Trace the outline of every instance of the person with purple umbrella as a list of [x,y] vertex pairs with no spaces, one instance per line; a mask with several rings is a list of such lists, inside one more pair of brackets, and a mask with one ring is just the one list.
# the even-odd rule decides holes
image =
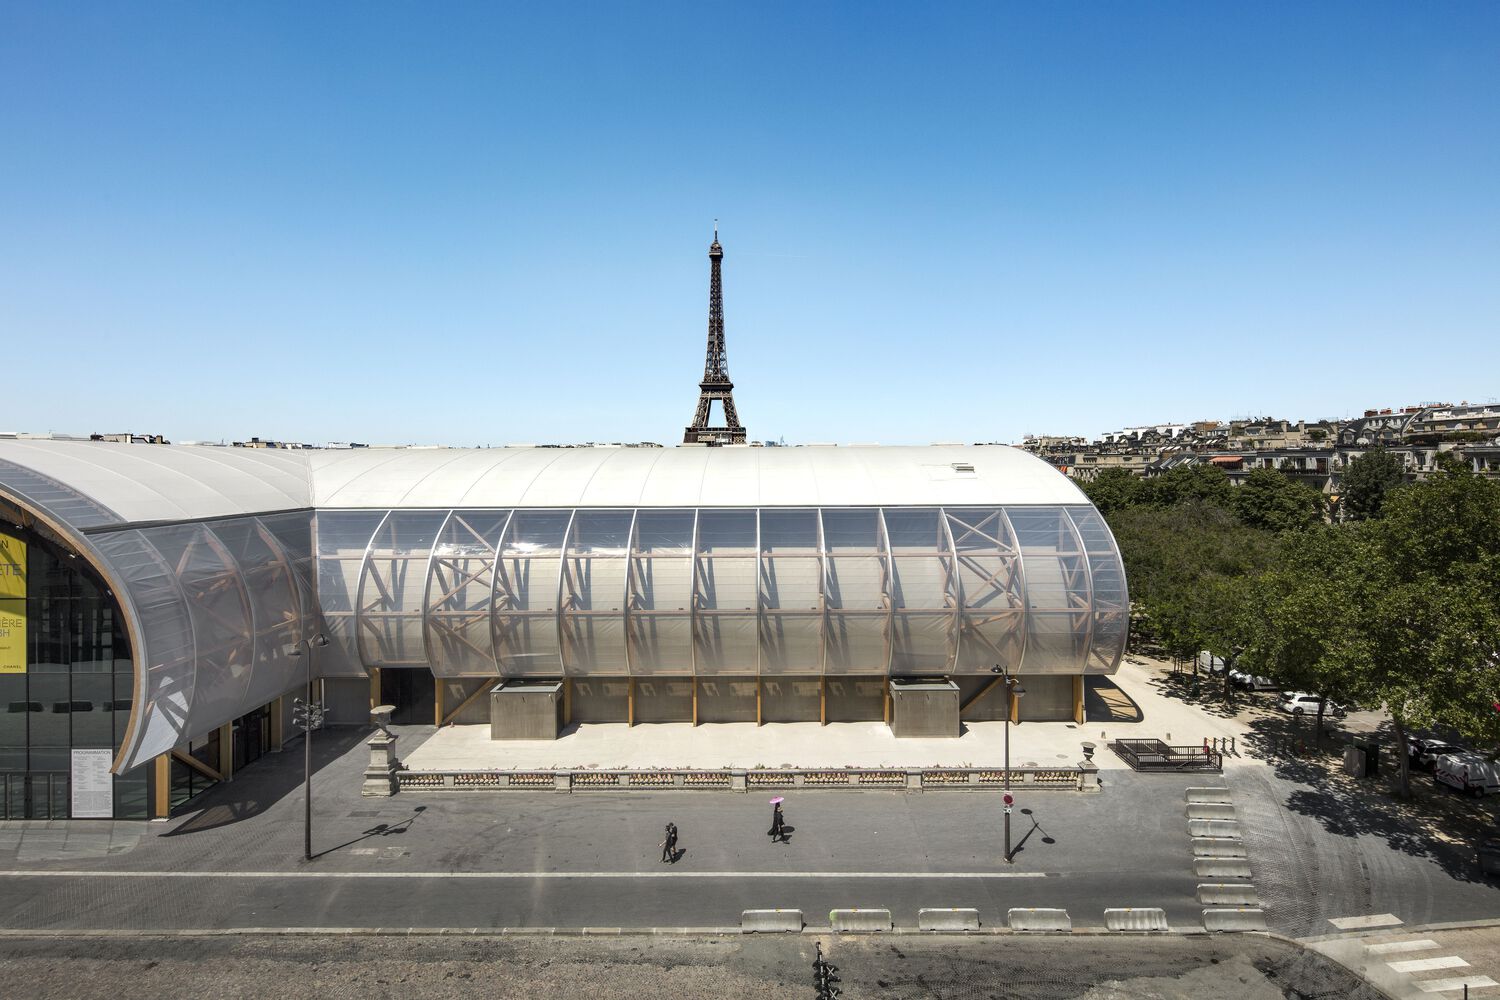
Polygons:
[[772,825],[768,833],[773,842],[785,842],[785,826],[782,805],[784,797],[778,796],[770,800],[773,807]]

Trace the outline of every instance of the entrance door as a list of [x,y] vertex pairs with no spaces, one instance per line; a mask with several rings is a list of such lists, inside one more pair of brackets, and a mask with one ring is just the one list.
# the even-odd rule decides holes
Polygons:
[[431,725],[434,717],[435,699],[435,683],[431,670],[419,668],[385,668],[381,670],[381,699],[383,703],[395,706],[391,722],[400,725]]

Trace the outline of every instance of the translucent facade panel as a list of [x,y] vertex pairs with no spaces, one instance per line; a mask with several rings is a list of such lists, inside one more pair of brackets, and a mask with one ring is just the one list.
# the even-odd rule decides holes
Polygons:
[[1062,508],[1009,508],[1007,513],[1020,546],[1025,570],[1025,585],[1028,607],[1035,609],[1087,608],[1089,601],[1087,572],[1079,541],[1070,519]]
[[138,700],[133,712],[138,716],[130,744],[124,748],[123,771],[164,753],[188,737],[190,708],[196,671],[192,626],[185,600],[168,565],[138,530],[94,536],[90,541],[123,584],[129,606],[140,627],[135,648]]
[[1074,673],[1082,671],[1089,637],[1087,617],[1065,612],[1032,612],[1028,617],[1028,635],[1023,668],[1029,673]]
[[693,510],[642,510],[637,512],[629,572],[627,635],[631,672],[644,675],[692,673],[693,667],[693,635],[691,614],[694,571],[693,540],[697,515]]
[[364,668],[355,641],[354,616],[364,558],[372,538],[388,513],[383,511],[324,511],[317,515],[315,529],[317,548],[317,596],[324,620],[323,631],[331,643],[317,651],[318,672],[336,676],[362,675]]
[[563,664],[566,673],[580,675],[629,673],[624,629],[633,510],[580,510],[573,517],[562,574],[562,610]]
[[767,610],[763,615],[762,634],[763,651],[762,662],[762,674],[796,675],[819,674],[823,671],[822,614],[809,614],[783,613]]
[[943,511],[954,554],[962,609],[955,670],[959,673],[988,673],[996,664],[1011,670],[1019,669],[1025,645],[1025,580],[1020,553],[1005,512],[997,508],[949,508]]
[[700,618],[697,625],[697,656],[696,671],[699,676],[726,675],[744,676],[756,673],[759,657],[759,623],[755,614],[718,613]]
[[825,672],[830,673],[887,673],[889,663],[889,601],[887,595],[889,564],[884,551],[883,530],[878,510],[828,509],[821,512],[826,563],[825,595],[827,612]]
[[957,618],[957,583],[953,557],[938,509],[892,509],[882,511],[892,566],[891,595],[894,611],[891,627],[892,655],[891,672],[895,674],[948,673],[955,654]]
[[424,638],[424,617],[429,560],[439,532],[447,518],[447,511],[393,511],[373,537],[362,575],[357,614],[359,647],[366,666],[427,666]]
[[441,677],[493,676],[497,670],[491,618],[496,557],[500,540],[511,514],[505,510],[454,510],[447,519],[432,550],[426,596],[427,618],[427,647],[434,673]]
[[1111,535],[1101,515],[1093,507],[1075,507],[1067,509],[1088,554],[1093,606],[1097,610],[1126,608],[1127,602],[1124,569]]
[[242,713],[283,693],[305,676],[307,666],[288,654],[302,636],[301,597],[292,556],[284,550],[279,540],[259,518],[240,518],[216,523],[213,530],[239,569],[252,611],[254,661],[250,681],[242,697]]
[[896,676],[922,674],[944,674],[949,672],[953,657],[951,634],[953,622],[952,614],[932,614],[908,613],[897,610],[892,620],[892,654],[891,673]]
[[495,647],[503,676],[557,676],[562,670],[557,613],[561,586],[562,554],[572,510],[517,510],[513,516],[501,544],[501,556],[495,576]]
[[1104,612],[1095,614],[1092,637],[1086,669],[1090,672],[1112,672],[1117,668],[1127,640],[1128,610]]
[[212,718],[219,724],[237,715],[250,682],[254,645],[249,600],[239,570],[221,542],[205,524],[155,526],[141,532],[171,568],[186,601],[194,638],[196,673],[191,709],[193,720],[203,723]]
[[757,623],[758,594],[757,519],[755,510],[702,510],[698,514],[693,603],[695,611],[695,662],[698,673],[755,675],[759,664],[759,645]]

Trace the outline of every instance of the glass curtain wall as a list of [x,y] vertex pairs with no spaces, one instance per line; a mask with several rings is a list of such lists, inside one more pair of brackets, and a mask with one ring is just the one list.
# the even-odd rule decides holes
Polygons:
[[[129,716],[134,683],[130,645],[114,599],[84,562],[30,531],[18,530],[9,534],[25,544],[24,566],[18,567],[24,580],[24,597],[5,599],[6,617],[20,616],[25,622],[24,660],[0,670],[0,819],[65,819],[70,815],[71,750],[78,749],[118,750]],[[148,768],[142,767],[112,778],[114,818],[145,819],[147,814]]]

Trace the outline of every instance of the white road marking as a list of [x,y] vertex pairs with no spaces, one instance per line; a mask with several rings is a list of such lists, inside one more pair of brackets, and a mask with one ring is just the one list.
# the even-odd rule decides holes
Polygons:
[[1406,960],[1386,963],[1395,971],[1402,973],[1413,973],[1446,969],[1468,967],[1470,963],[1461,958],[1454,956],[1447,957]]
[[1472,990],[1480,988],[1500,985],[1494,980],[1488,976],[1472,976],[1443,979],[1416,981],[1416,985],[1424,992],[1458,991],[1467,986]]
[[410,872],[364,871],[351,872],[298,870],[294,871],[88,871],[36,870],[0,871],[0,875],[11,877],[48,878],[178,878],[245,879],[320,878],[331,879],[624,879],[660,878],[671,879],[946,879],[1034,879],[1060,876],[1056,873],[1038,872],[844,872],[742,871],[538,872]]
[[1361,929],[1399,925],[1405,922],[1391,913],[1362,916],[1331,918],[1329,922],[1341,930]]
[[1436,941],[1427,939],[1410,941],[1395,942],[1367,945],[1365,950],[1370,954],[1378,955],[1435,949],[1439,947]]

